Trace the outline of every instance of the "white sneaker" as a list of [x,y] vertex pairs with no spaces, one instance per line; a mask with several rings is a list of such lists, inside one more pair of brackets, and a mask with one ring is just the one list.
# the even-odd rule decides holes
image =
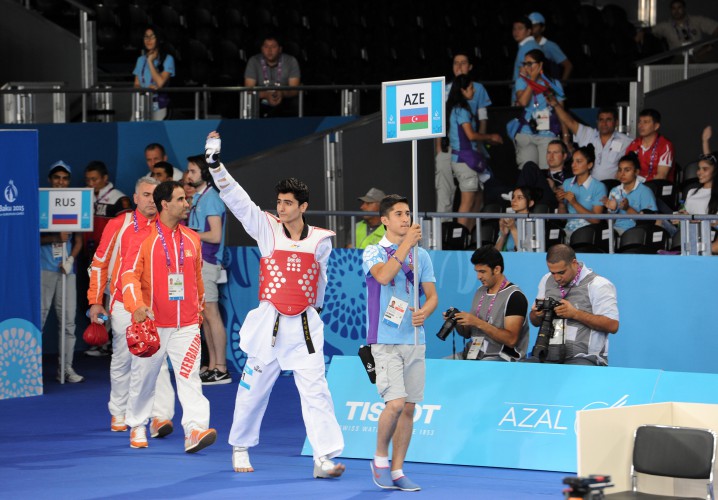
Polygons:
[[141,425],[132,428],[130,435],[130,448],[147,448],[148,444],[146,434],[146,425]]
[[232,456],[233,468],[235,472],[255,472],[249,460],[248,449],[245,447],[233,446],[233,452]]
[[[65,382],[70,383],[78,383],[82,382],[86,379],[74,371],[71,366],[67,365],[65,368]],[[58,381],[62,382],[61,372],[58,368],[57,377],[56,377]]]

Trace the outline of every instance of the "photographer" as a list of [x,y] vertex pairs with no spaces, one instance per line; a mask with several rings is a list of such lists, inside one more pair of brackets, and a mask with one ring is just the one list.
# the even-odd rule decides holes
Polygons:
[[[548,249],[546,260],[549,271],[542,279],[538,287],[537,300],[538,304],[533,305],[530,312],[530,320],[533,325],[541,327],[534,352],[530,361],[545,361],[551,363],[604,366],[608,366],[608,333],[617,333],[619,326],[619,317],[615,286],[605,278],[599,276],[577,260],[573,248],[563,244],[557,244]],[[545,328],[549,328],[547,351],[537,353]],[[551,325],[543,325],[544,320],[551,321]]]
[[465,359],[492,361],[517,361],[526,357],[529,339],[529,330],[526,315],[528,307],[527,299],[517,285],[510,283],[504,275],[504,262],[501,253],[489,244],[473,252],[471,262],[482,285],[475,293],[470,312],[459,312],[455,314],[457,332],[471,341],[465,353]]

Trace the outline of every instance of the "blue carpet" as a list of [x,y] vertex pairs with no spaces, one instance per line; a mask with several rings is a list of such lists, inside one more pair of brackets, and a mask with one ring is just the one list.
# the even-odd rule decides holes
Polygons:
[[204,388],[211,405],[211,425],[218,430],[218,441],[212,446],[192,455],[184,453],[179,402],[174,419],[175,432],[163,439],[150,439],[149,448],[136,450],[129,447],[129,434],[109,432],[110,417],[106,407],[109,394],[109,358],[87,358],[78,352],[75,369],[87,378],[84,383],[59,385],[54,377],[56,366],[45,362],[44,396],[0,401],[0,497],[30,499],[74,499],[155,498],[218,499],[244,497],[254,500],[282,496],[297,498],[344,499],[363,497],[377,498],[404,496],[431,498],[529,499],[534,498],[562,498],[562,478],[570,474],[538,471],[407,463],[404,471],[424,489],[412,494],[396,491],[380,491],[371,481],[368,461],[347,459],[347,472],[339,480],[316,480],[312,478],[312,459],[300,455],[305,436],[301,415],[299,397],[291,377],[280,377],[274,389],[262,427],[261,443],[250,452],[256,472],[248,474],[233,473],[231,466],[231,448],[226,442],[231,422],[238,377],[235,373],[232,384]]

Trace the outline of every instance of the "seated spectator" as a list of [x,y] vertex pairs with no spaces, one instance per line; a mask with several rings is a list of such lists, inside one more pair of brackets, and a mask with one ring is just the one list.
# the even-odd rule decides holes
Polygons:
[[549,102],[553,107],[560,120],[573,135],[576,143],[581,147],[591,143],[598,155],[598,161],[591,175],[599,180],[615,179],[618,166],[618,162],[632,141],[630,137],[616,130],[618,115],[616,108],[603,108],[599,110],[597,120],[597,127],[593,128],[581,124],[571,116],[555,98],[550,97]]
[[[157,28],[149,27],[145,30],[143,38],[144,49],[138,58],[133,73],[135,77],[134,88],[142,88],[159,89],[167,86],[171,77],[175,76],[175,62],[173,56],[166,53],[162,46]],[[152,120],[164,120],[167,116],[169,97],[166,93],[152,93]]]
[[[263,41],[260,54],[252,56],[247,63],[244,76],[244,87],[296,86],[300,85],[301,76],[299,64],[296,58],[282,52],[282,47],[277,37],[269,34]],[[260,115],[264,117],[287,116],[298,116],[298,90],[264,90],[259,92],[260,104]]]
[[[153,166],[160,161],[167,162],[168,158],[164,146],[158,143],[150,143],[145,148],[145,158],[149,172],[148,176],[152,177],[153,171]],[[182,180],[184,173],[181,169],[173,166],[172,180],[178,181]]]
[[546,24],[544,16],[538,12],[533,12],[527,16],[532,23],[532,35],[539,46],[546,56],[549,66],[547,73],[552,77],[559,78],[562,82],[566,82],[569,78],[573,68],[572,63],[557,44],[543,36],[546,29]]
[[[637,156],[631,153],[622,157],[618,163],[618,178],[621,184],[613,188],[603,202],[609,213],[628,214],[644,213],[644,210],[657,211],[656,201],[652,190],[638,181],[637,175],[640,170],[640,166]],[[622,218],[614,221],[614,229],[621,235],[627,230],[637,225],[634,220]]]
[[364,249],[370,245],[378,244],[385,235],[386,228],[381,222],[381,218],[379,214],[380,203],[386,196],[383,191],[373,187],[363,196],[358,198],[362,203],[359,209],[367,213],[363,218],[356,226],[355,237],[357,249]]
[[[560,140],[554,139],[547,145],[546,160],[549,170],[541,170],[536,163],[530,161],[525,163],[518,176],[517,185],[531,187],[534,191],[537,198],[535,202],[547,205],[551,210],[556,210],[558,206],[555,191],[563,185],[564,180],[572,176],[571,166],[567,161],[569,154],[566,144]],[[503,199],[512,200],[513,192],[506,195],[502,194]]]
[[[451,155],[448,138],[436,139],[435,148],[436,152],[435,163],[435,186],[437,194],[437,212],[452,212],[455,192],[454,176],[451,165]],[[478,133],[483,134],[487,133],[488,119],[487,109],[492,103],[488,94],[483,85],[472,80],[472,84],[474,88],[474,95],[468,105],[478,122]],[[459,52],[454,55],[453,62],[453,73],[454,77],[461,75],[470,76],[473,66],[468,53]],[[480,142],[479,147],[481,153],[488,157],[485,147]],[[451,81],[445,88],[447,99],[452,85]]]
[[500,252],[490,245],[486,245],[474,252],[470,260],[482,285],[475,293],[470,311],[456,313],[457,324],[456,330],[463,338],[472,339],[465,354],[465,359],[492,361],[518,361],[526,358],[529,339],[529,332],[527,316],[528,304],[526,297],[517,285],[510,282],[504,275],[504,261]]
[[[575,151],[572,161],[572,171],[575,177],[565,180],[562,187],[557,190],[556,196],[559,201],[558,213],[583,214],[589,215],[603,213],[603,200],[607,194],[606,185],[591,176],[591,172],[595,161],[594,146],[590,144]],[[571,233],[580,227],[599,222],[599,219],[569,219],[565,227],[566,234],[569,239]]]
[[[494,247],[500,251],[517,251],[517,244],[519,240],[516,219],[512,218],[502,218],[499,222],[499,237]],[[534,205],[534,194],[531,188],[526,186],[516,187],[512,193],[511,208],[515,214],[528,214]]]
[[[454,81],[446,105],[447,127],[452,155],[451,160],[451,167],[454,175],[458,180],[461,193],[461,201],[458,212],[465,213],[479,211],[482,203],[482,184],[490,178],[491,174],[486,157],[478,151],[477,141],[486,141],[496,144],[500,144],[504,141],[499,134],[483,134],[476,131],[476,116],[469,105],[475,94],[475,88],[469,76],[465,75],[458,75]],[[474,219],[463,218],[457,218],[458,223],[471,230],[475,223]]]
[[547,102],[547,97],[555,94],[559,102],[564,99],[562,86],[559,82],[550,78],[543,73],[543,66],[545,62],[545,56],[541,50],[536,49],[528,52],[525,57],[519,78],[516,83],[516,93],[518,104],[525,108],[519,119],[518,129],[515,136],[516,148],[516,157],[519,170],[528,160],[537,163],[542,170],[547,170],[546,153],[548,144],[553,140],[562,137],[562,131],[566,132],[565,126],[561,124],[551,105]]
[[522,69],[526,54],[530,51],[535,50],[540,50],[541,48],[532,35],[532,24],[529,18],[524,16],[517,19],[513,22],[512,33],[513,38],[518,44],[518,49],[513,68],[512,79],[514,83],[514,90],[511,96],[515,98],[516,90],[516,83],[519,78],[520,73]]
[[174,167],[168,162],[164,161],[156,162],[152,167],[152,172],[151,176],[160,182],[164,182],[168,180],[173,180]]
[[718,213],[718,183],[715,182],[718,170],[717,166],[718,151],[713,153],[700,155],[697,173],[698,181],[700,185],[688,191],[684,205],[685,209],[682,213],[693,214],[713,214]]
[[674,158],[674,149],[672,143],[659,133],[661,122],[661,114],[655,109],[645,109],[640,112],[637,125],[638,137],[626,148],[626,153],[635,152],[638,156],[641,167],[640,176],[642,182],[658,179],[670,179]]

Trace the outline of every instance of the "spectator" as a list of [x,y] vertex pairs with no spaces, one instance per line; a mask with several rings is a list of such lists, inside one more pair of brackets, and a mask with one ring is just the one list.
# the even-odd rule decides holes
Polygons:
[[195,232],[180,225],[179,221],[187,217],[188,207],[182,187],[175,181],[168,181],[157,186],[152,194],[158,214],[148,234],[139,232],[131,235],[126,256],[122,261],[120,273],[125,308],[132,316],[132,324],[148,322],[154,323],[159,340],[158,351],[149,357],[132,356],[129,395],[126,408],[125,423],[130,429],[130,448],[147,448],[146,423],[151,416],[156,383],[164,360],[168,356],[175,374],[178,395],[183,412],[182,423],[185,436],[184,447],[186,453],[194,453],[214,443],[218,433],[209,427],[210,403],[203,394],[199,373],[199,322],[204,303],[204,290],[201,272],[202,263],[199,239]]
[[[282,47],[277,37],[272,34],[264,38],[261,48],[261,53],[251,57],[247,63],[244,76],[244,87],[296,86],[300,85],[301,75],[297,58],[282,52]],[[262,117],[289,116],[298,116],[298,90],[263,90],[259,93],[260,103],[260,113]]]
[[524,67],[525,56],[531,51],[536,50],[541,50],[541,48],[532,35],[532,25],[531,20],[527,17],[523,16],[513,21],[512,35],[514,39],[518,44],[518,49],[513,69],[512,80],[514,83],[514,91],[512,94],[512,99],[516,94],[516,84],[519,78],[521,71]]
[[576,143],[581,147],[591,143],[598,155],[598,160],[592,174],[597,180],[615,179],[617,174],[618,160],[623,156],[632,139],[628,136],[615,130],[618,119],[618,114],[616,108],[601,108],[598,113],[597,122],[597,128],[588,127],[580,123],[571,116],[555,98],[550,97],[549,102],[553,107],[561,122],[573,135]]
[[168,162],[164,161],[156,162],[152,167],[152,172],[151,177],[155,178],[159,183],[164,182],[168,180],[173,180],[174,169],[172,165]]
[[470,312],[456,312],[457,325],[456,330],[463,337],[471,340],[465,355],[465,359],[490,361],[518,361],[526,357],[529,340],[529,330],[527,318],[528,304],[526,297],[517,285],[510,282],[504,275],[504,261],[500,252],[491,245],[487,245],[473,252],[471,260],[481,285],[475,293]]
[[626,149],[626,153],[635,152],[638,156],[641,167],[640,175],[642,182],[658,179],[669,179],[673,165],[674,151],[672,143],[659,133],[661,122],[661,114],[655,109],[645,109],[640,112],[637,126],[638,136]]
[[[652,190],[638,181],[637,177],[640,170],[640,164],[635,154],[630,154],[621,158],[618,163],[618,178],[622,184],[611,189],[607,199],[603,200],[604,205],[610,213],[631,214],[644,213],[645,210],[657,211],[656,201]],[[619,219],[614,222],[614,229],[622,235],[626,230],[635,226],[635,221],[631,219]]]
[[[148,176],[152,177],[153,171],[153,166],[159,162],[167,162],[168,158],[164,146],[158,143],[150,143],[145,148],[145,158],[149,172]],[[172,180],[178,181],[182,180],[184,173],[181,169],[173,166]]]
[[[92,323],[103,323],[98,318],[99,313],[111,318],[113,350],[110,367],[110,400],[108,405],[111,415],[111,432],[126,432],[125,416],[130,382],[132,358],[126,338],[126,330],[131,324],[131,314],[124,308],[119,271],[128,250],[130,238],[139,233],[149,235],[157,212],[153,197],[153,193],[159,181],[147,177],[143,177],[137,181],[133,198],[137,209],[131,213],[127,213],[114,218],[107,224],[89,270],[90,274],[90,284],[87,294],[89,306],[89,317]],[[157,381],[151,415],[150,434],[153,438],[166,436],[173,431],[173,422],[175,393],[171,383],[167,361],[163,362]],[[108,285],[112,305],[109,316],[104,304],[105,285]]]
[[[84,381],[84,377],[76,373],[73,368],[73,359],[76,340],[75,333],[75,321],[77,296],[76,277],[74,261],[78,256],[82,247],[82,239],[79,233],[62,232],[58,233],[42,233],[40,237],[41,246],[40,251],[41,281],[41,329],[43,329],[51,306],[54,306],[58,322],[60,323],[62,315],[63,274],[65,277],[65,318],[64,333],[59,325],[59,342],[64,344],[64,359],[59,356],[58,361],[57,381],[62,382],[61,373],[61,368],[64,364],[64,381],[70,383],[78,383]],[[69,187],[71,176],[71,167],[62,161],[58,161],[51,166],[48,175],[50,187],[56,189]]]
[[[144,48],[142,55],[138,57],[133,73],[135,75],[134,88],[161,89],[167,85],[171,77],[175,76],[175,62],[173,56],[166,53],[162,46],[157,29],[153,27],[149,27],[145,30],[143,38]],[[160,121],[167,117],[167,110],[169,103],[169,96],[165,93],[152,93],[152,120]]]
[[[458,213],[478,212],[482,202],[482,184],[490,178],[491,174],[486,157],[478,151],[477,141],[487,141],[497,144],[502,144],[503,140],[499,134],[484,134],[476,132],[476,116],[469,105],[475,94],[475,89],[469,76],[465,75],[458,75],[454,81],[446,105],[447,128],[452,152],[451,161],[451,167],[453,174],[458,180],[461,193],[461,200]],[[458,223],[471,230],[476,222],[472,219],[458,218]]]
[[[517,186],[525,186],[533,188],[537,203],[546,204],[552,211],[558,207],[555,191],[563,185],[564,180],[572,176],[571,166],[567,161],[569,154],[566,144],[562,140],[554,139],[547,145],[546,160],[549,170],[541,170],[536,163],[530,161],[525,163],[518,175]],[[501,195],[503,199],[512,200],[513,192]]]
[[525,107],[519,119],[518,128],[515,136],[517,163],[520,170],[528,160],[538,164],[543,171],[549,168],[546,159],[547,146],[553,140],[562,136],[568,141],[565,125],[561,124],[546,98],[555,95],[558,102],[564,101],[563,89],[559,81],[553,80],[544,74],[543,69],[545,61],[545,54],[539,49],[535,49],[528,52],[524,58],[520,75],[516,83],[516,95],[519,106]]
[[[539,284],[537,295],[537,301],[551,298],[561,303],[553,309],[555,316],[551,325],[553,331],[545,361],[549,363],[558,363],[570,365],[608,366],[609,334],[617,332],[619,327],[619,314],[617,304],[616,288],[610,281],[596,274],[583,263],[577,261],[574,250],[567,245],[559,244],[551,247],[547,252],[546,261],[549,272],[544,276]],[[538,309],[534,303],[530,312],[530,321],[535,326],[540,326],[546,313],[545,309]],[[538,361],[534,355],[530,361]]]
[[386,230],[385,226],[381,223],[381,218],[379,214],[379,206],[382,199],[386,196],[383,191],[373,187],[363,196],[357,199],[362,202],[360,209],[365,212],[369,212],[363,218],[356,226],[355,237],[357,249],[365,249],[367,246],[377,244],[384,236]]
[[[700,185],[688,191],[682,213],[695,214],[709,214],[713,215],[718,214],[718,184],[717,180],[718,174],[718,152],[714,152],[710,154],[704,154],[699,157],[699,164],[697,174]],[[718,238],[712,242],[711,252],[715,255],[718,254]]]
[[[688,15],[685,0],[670,0],[671,21],[666,21],[656,24],[651,30],[652,34],[665,40],[670,50],[695,43],[707,38],[718,36],[718,22],[706,17]],[[715,50],[709,45],[698,48],[690,54],[692,62],[713,62],[715,58]],[[637,35],[637,42],[643,42],[644,34],[641,30]],[[677,62],[682,62],[684,57],[680,56],[675,58]]]
[[[454,176],[451,164],[451,154],[448,138],[436,139],[435,178],[435,184],[437,195],[437,212],[452,212],[455,192]],[[472,81],[474,89],[474,95],[469,104],[470,111],[477,117],[479,134],[486,134],[488,123],[487,109],[492,103],[484,86],[478,82]],[[453,74],[455,78],[461,75],[470,76],[473,67],[469,55],[464,52],[459,52],[454,55],[453,62]],[[488,157],[488,153],[481,142],[479,146],[481,153]],[[446,93],[447,99],[452,85],[451,81],[446,87]]]
[[222,263],[224,252],[225,215],[226,209],[217,192],[210,184],[212,177],[203,155],[188,157],[188,181],[192,183],[196,189],[189,215],[188,226],[196,231],[201,242],[202,258],[202,274],[205,290],[205,301],[203,330],[209,356],[209,363],[207,369],[199,374],[204,385],[226,384],[231,382],[231,377],[227,369],[226,353],[227,345],[226,332],[219,309],[219,296],[218,283],[222,270]]
[[[563,186],[555,192],[559,202],[558,213],[583,214],[599,214],[603,212],[603,200],[607,194],[606,185],[591,176],[591,172],[595,161],[595,154],[592,144],[577,149],[573,156],[572,167],[573,177],[564,181]],[[577,229],[586,225],[599,222],[599,219],[569,219],[565,227],[566,235],[570,238],[571,233]]]
[[[496,250],[503,251],[516,251],[519,240],[516,219],[510,218],[502,218],[499,222],[499,237],[495,245]],[[526,186],[516,187],[512,193],[511,208],[515,214],[528,214],[534,205],[534,194],[531,188]]]
[[546,68],[550,76],[554,78],[559,78],[562,82],[566,82],[569,78],[573,68],[572,63],[557,44],[547,39],[543,34],[546,28],[545,18],[540,12],[533,12],[527,16],[532,23],[532,35],[545,55],[550,67]]

